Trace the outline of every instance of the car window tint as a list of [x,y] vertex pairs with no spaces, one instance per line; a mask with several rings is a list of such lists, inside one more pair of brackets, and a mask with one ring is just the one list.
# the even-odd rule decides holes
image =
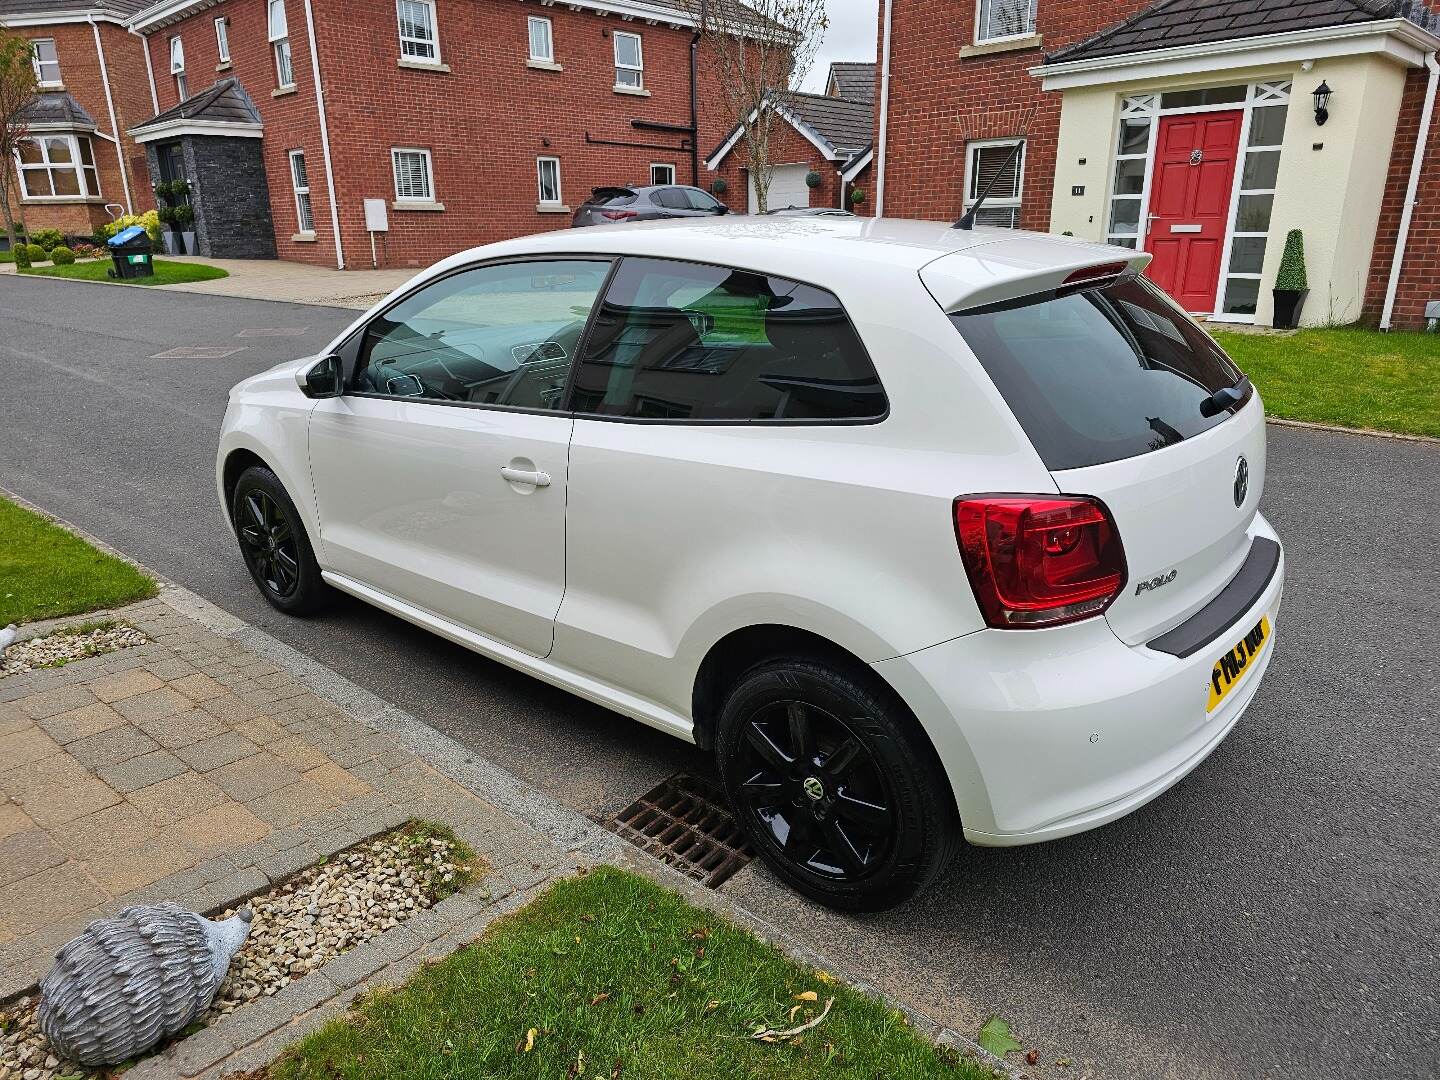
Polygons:
[[689,209],[689,201],[682,190],[675,188],[663,188],[652,193],[652,198],[655,203],[668,209]]
[[705,211],[714,211],[719,205],[718,201],[706,193],[696,188],[685,188],[681,190],[685,196],[691,209]]
[[488,266],[454,274],[416,292],[373,320],[363,333],[352,391],[431,400],[549,409],[561,409],[570,361],[611,264],[607,260],[556,260]]
[[620,188],[602,188],[594,190],[591,197],[586,204],[596,206],[627,205],[636,201],[637,193],[632,190]]
[[716,266],[637,258],[623,260],[603,301],[577,374],[573,405],[577,411],[614,416],[692,420],[854,419],[880,417],[886,412],[886,400],[876,372],[837,298],[824,290],[782,278]]
[[1068,295],[1030,299],[950,316],[1050,470],[1063,470],[1122,459],[1158,450],[1217,426],[1231,414],[1204,417],[1199,406],[1216,391],[1237,384],[1242,374],[1207,333],[1147,281],[1136,279]]

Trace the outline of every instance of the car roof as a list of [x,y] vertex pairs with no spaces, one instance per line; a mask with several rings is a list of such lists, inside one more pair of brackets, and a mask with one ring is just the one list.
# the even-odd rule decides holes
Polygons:
[[952,228],[950,223],[887,218],[766,215],[639,222],[549,232],[512,239],[459,252],[431,268],[438,274],[477,261],[512,256],[554,254],[602,254],[643,256],[720,264],[781,276],[836,289],[847,281],[871,288],[877,267],[922,274],[926,286],[946,310],[958,310],[969,297],[1014,295],[1026,281],[1061,281],[1077,269],[1121,263],[1134,273],[1148,263],[1149,256],[1134,250],[1086,242],[1067,237],[982,226],[967,231]]

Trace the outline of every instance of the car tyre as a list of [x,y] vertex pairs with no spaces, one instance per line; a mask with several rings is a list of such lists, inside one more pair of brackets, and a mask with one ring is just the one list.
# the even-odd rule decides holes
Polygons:
[[791,887],[825,906],[848,911],[878,911],[899,905],[929,884],[951,859],[959,838],[958,822],[946,780],[930,745],[905,707],[874,678],[810,659],[781,659],[755,666],[739,679],[725,701],[717,727],[716,752],[725,792],[754,850]]
[[333,598],[333,592],[323,579],[299,513],[284,487],[272,471],[260,464],[246,468],[237,480],[232,497],[231,518],[247,568],[263,596],[275,609],[290,615],[307,615],[320,610]]

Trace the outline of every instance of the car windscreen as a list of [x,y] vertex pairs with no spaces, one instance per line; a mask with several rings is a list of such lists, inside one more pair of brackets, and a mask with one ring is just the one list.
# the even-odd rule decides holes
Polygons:
[[[1236,385],[1243,376],[1212,338],[1149,282],[1138,278],[1067,294],[1051,294],[992,305],[950,316],[1050,470],[1059,471],[1123,459],[1159,450],[1222,424],[1234,409],[1205,416],[1201,407],[1216,391]],[[1248,391],[1235,408],[1243,408],[1252,395]]]

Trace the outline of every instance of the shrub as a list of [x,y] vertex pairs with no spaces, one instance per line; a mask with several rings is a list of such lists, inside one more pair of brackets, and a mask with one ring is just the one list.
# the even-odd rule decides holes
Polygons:
[[1287,234],[1285,247],[1274,288],[1283,291],[1303,291],[1309,287],[1305,265],[1302,230],[1294,229]]
[[855,205],[859,205],[864,203],[866,198],[866,194],[864,190],[859,188],[854,188],[850,193],[850,201]]
[[52,228],[37,229],[30,237],[31,242],[46,251],[50,250],[64,243],[64,236],[60,230]]
[[823,181],[822,175],[817,171],[812,170],[807,172],[805,179],[807,186],[812,189],[820,187]]
[[173,221],[183,228],[193,223],[194,217],[193,207],[188,204],[182,204],[174,208]]
[[32,243],[25,246],[28,257],[31,262],[44,261],[48,260],[49,254],[40,244]]
[[76,260],[76,255],[69,247],[62,245],[58,245],[50,250],[50,258],[55,265],[68,265],[73,264]]
[[159,222],[165,225],[172,225],[176,220],[176,212],[175,208],[167,205],[158,209],[157,215]]
[[27,244],[20,243],[15,246],[13,253],[14,263],[18,269],[28,269],[31,265],[31,260],[29,256]]
[[728,183],[724,177],[717,177],[710,183],[710,191],[714,194],[719,195],[724,193],[728,188]]
[[133,225],[140,225],[145,228],[153,243],[157,245],[161,243],[161,232],[159,216],[157,211],[151,210],[141,215],[124,215],[101,227],[102,239],[108,239],[123,229]]

